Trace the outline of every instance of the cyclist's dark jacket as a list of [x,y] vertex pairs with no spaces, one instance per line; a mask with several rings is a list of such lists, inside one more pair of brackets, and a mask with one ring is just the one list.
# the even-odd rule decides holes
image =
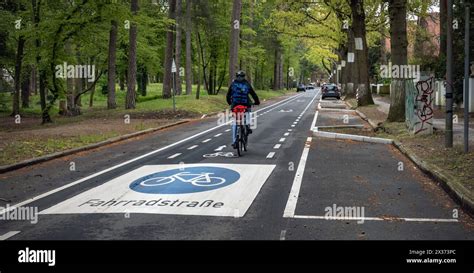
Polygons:
[[228,103],[232,108],[237,105],[243,105],[249,107],[251,106],[251,102],[249,97],[249,93],[252,97],[255,105],[259,105],[260,103],[259,99],[256,93],[250,84],[247,80],[239,81],[234,80],[230,86],[228,90],[226,98]]

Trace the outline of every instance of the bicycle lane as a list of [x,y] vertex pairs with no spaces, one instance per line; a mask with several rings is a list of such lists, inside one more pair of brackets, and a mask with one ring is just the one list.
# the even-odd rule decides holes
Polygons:
[[[74,214],[60,215],[55,214],[55,215],[41,215],[42,220],[41,223],[45,223],[44,227],[41,225],[37,225],[32,229],[32,233],[37,234],[38,238],[48,238],[49,234],[53,231],[61,233],[65,238],[70,238],[71,234],[75,235],[71,238],[78,238],[74,236],[79,236],[79,238],[91,238],[88,236],[92,235],[86,232],[82,232],[78,231],[76,232],[72,231],[68,232],[67,229],[63,229],[64,226],[73,227],[74,230],[77,227],[85,227],[90,228],[95,227],[93,232],[94,236],[106,236],[103,234],[99,235],[101,229],[95,225],[90,223],[94,223],[105,221],[111,217],[115,218],[116,216],[109,214],[102,215],[92,214],[88,215],[88,217],[83,217],[78,214]],[[132,170],[145,164],[159,164],[171,163],[169,161],[177,160],[179,158],[168,158],[164,152],[161,157],[154,157],[150,160],[146,162],[137,162],[136,165],[132,164],[128,165],[129,169]],[[184,159],[186,163],[187,162],[192,162],[192,160],[196,160],[193,162],[204,162],[209,160],[202,158],[202,154],[196,150],[192,149],[190,153],[186,156],[197,157],[194,159],[190,158]],[[46,206],[51,203],[59,203],[64,196],[64,193],[60,196],[50,196],[47,201],[45,205]],[[125,215],[121,214],[118,222],[112,221],[113,222],[120,225],[121,222],[127,221],[129,215]],[[46,223],[47,219],[57,219],[52,221],[55,222],[59,221],[59,223],[64,221],[72,224],[64,224]],[[211,133],[192,140],[201,142],[207,139]],[[201,149],[204,148],[206,149],[218,143],[209,142],[208,145],[204,145],[200,146]],[[170,154],[176,152],[175,150],[182,149],[186,149],[184,145],[182,147],[178,147],[175,149],[167,151]],[[27,234],[26,231],[19,235],[15,236],[15,238],[26,238]],[[260,117],[262,124],[265,124],[264,119],[265,114],[270,114],[271,112],[264,113],[264,116]],[[82,190],[87,190],[96,187],[96,185],[89,185],[89,187],[86,187]],[[230,134],[231,133],[227,134],[228,139],[224,140],[224,137],[220,138],[216,138],[226,142],[230,138]],[[256,133],[252,135],[256,140],[261,138]],[[253,161],[252,156],[247,157],[247,162]],[[55,234],[54,238],[60,238],[59,234]],[[71,197],[74,196],[75,192],[71,190]],[[133,214],[134,221],[138,215]],[[147,215],[144,220],[150,220]],[[258,163],[259,160],[254,160],[256,161],[250,163]],[[51,230],[51,226],[58,227],[58,229],[52,228]],[[294,101],[300,103],[302,102],[299,98],[298,101]],[[76,218],[80,218],[82,220],[77,221]],[[108,233],[107,237],[110,236],[115,237]],[[220,133],[216,131],[211,134],[217,133],[218,134]],[[185,143],[190,147],[189,145],[193,143]],[[210,206],[207,203],[203,206]],[[282,105],[282,108],[286,107],[286,105]],[[273,115],[267,115],[267,117],[271,117]],[[260,132],[259,131],[258,128],[255,132]],[[40,200],[38,203],[45,200]],[[84,223],[89,223],[88,226]],[[174,227],[171,224],[170,228]],[[215,205],[219,207],[219,204]],[[84,221],[86,218],[88,221]],[[292,105],[295,106],[300,106],[298,105]],[[237,160],[242,160],[242,158]],[[43,229],[45,233],[42,232]],[[290,106],[290,103],[287,104]],[[251,155],[251,153],[247,154]],[[251,179],[247,179],[250,181]],[[120,238],[120,236],[116,237]],[[124,219],[126,220],[119,220]]]

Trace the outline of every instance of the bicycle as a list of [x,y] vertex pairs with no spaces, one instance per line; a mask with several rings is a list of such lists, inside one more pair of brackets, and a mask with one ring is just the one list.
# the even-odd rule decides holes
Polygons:
[[238,127],[236,131],[236,145],[237,153],[239,157],[242,156],[242,151],[243,151],[247,152],[248,136],[248,129],[245,123],[245,114],[247,111],[248,107],[243,105],[237,105],[232,109],[232,113],[233,111],[235,117],[235,121]]
[[[216,186],[224,183],[227,181],[221,177],[215,177],[209,176],[214,173],[204,173],[196,174],[188,172],[181,172],[167,177],[154,177],[141,182],[140,183],[141,186],[160,186],[172,183],[176,181],[180,181],[184,183],[190,183],[195,186],[202,187]],[[191,176],[191,178],[186,179],[186,176]]]

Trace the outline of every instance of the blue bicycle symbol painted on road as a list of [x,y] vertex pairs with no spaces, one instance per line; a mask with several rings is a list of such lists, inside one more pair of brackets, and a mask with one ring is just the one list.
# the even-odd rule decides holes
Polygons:
[[154,173],[140,178],[132,182],[129,187],[133,190],[141,193],[158,194],[178,194],[200,192],[218,189],[234,183],[240,178],[240,174],[233,170],[220,167],[209,167],[192,167],[181,169],[175,169]]

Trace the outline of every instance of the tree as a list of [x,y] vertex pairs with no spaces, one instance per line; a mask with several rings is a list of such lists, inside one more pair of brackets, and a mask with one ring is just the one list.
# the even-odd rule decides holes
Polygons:
[[[174,28],[173,25],[169,25],[168,30],[166,36],[166,45],[164,61],[163,78],[163,91],[162,98],[171,98],[171,92],[172,74],[171,70],[173,58],[174,34],[173,32]],[[169,0],[168,15],[169,19],[174,20],[175,16],[176,0]]]
[[368,52],[366,36],[366,28],[364,4],[364,0],[347,0],[351,2],[350,3],[352,15],[352,28],[354,36],[355,46],[356,44],[355,53],[355,58],[357,74],[358,74],[357,81],[357,89],[358,105],[361,106],[369,105],[374,103],[372,98],[369,81],[368,64]]
[[107,89],[108,89],[107,96],[107,109],[116,109],[115,92],[116,62],[116,45],[118,29],[118,24],[116,20],[111,20],[111,27],[109,35],[108,63],[107,76],[108,74]]
[[240,23],[240,17],[242,4],[242,0],[234,0],[233,3],[232,16],[230,32],[229,55],[229,84],[230,84],[235,75],[236,71],[238,68],[238,57],[239,45]]
[[[407,0],[389,0],[390,33],[391,43],[391,60],[393,65],[406,65],[408,61],[407,58],[407,48],[408,44],[407,37],[407,25],[406,21],[407,13]],[[391,101],[389,113],[387,120],[391,122],[400,122],[405,121],[405,81],[401,79],[393,79],[392,84]]]
[[[134,109],[136,104],[136,92],[135,87],[136,83],[137,61],[137,57],[136,53],[137,49],[137,26],[136,22],[133,22],[130,28],[130,34],[129,55],[128,76],[127,87],[127,91],[125,107],[127,109]],[[138,0],[131,0],[131,10],[133,15],[136,16],[138,11]]]
[[52,123],[52,120],[46,107],[46,87],[47,83],[46,78],[46,69],[42,65],[42,59],[40,53],[41,46],[41,42],[39,36],[39,24],[41,19],[40,15],[41,7],[41,1],[35,0],[31,0],[33,16],[33,20],[35,35],[36,35],[35,39],[36,61],[36,66],[38,67],[39,75],[39,86],[40,102],[42,114],[42,124]]
[[24,36],[21,35],[18,40],[15,69],[15,87],[13,99],[13,110],[11,115],[14,116],[19,114],[20,112],[20,103],[21,81],[21,72],[22,68],[23,54],[25,43],[25,41]]

